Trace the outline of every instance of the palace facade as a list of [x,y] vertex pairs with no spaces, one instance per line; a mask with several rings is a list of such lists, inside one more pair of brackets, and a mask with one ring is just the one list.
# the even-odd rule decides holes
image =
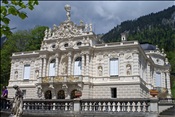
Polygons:
[[159,48],[149,44],[141,44],[137,41],[127,41],[127,35],[124,33],[121,34],[121,42],[109,43],[104,43],[100,42],[98,37],[94,33],[92,29],[92,24],[85,24],[81,20],[79,25],[77,25],[71,21],[70,13],[71,7],[66,4],[65,9],[67,14],[67,20],[63,22],[58,26],[54,25],[52,29],[46,29],[44,38],[40,50],[28,52],[21,52],[13,53],[11,59],[11,73],[8,87],[9,93],[9,97],[14,97],[15,93],[13,86],[18,85],[24,93],[24,98],[47,99],[74,99],[80,94],[82,99],[97,98],[146,98],[150,97],[149,90],[157,87],[166,88],[171,95],[170,84],[170,66],[168,60],[164,51],[159,49]]

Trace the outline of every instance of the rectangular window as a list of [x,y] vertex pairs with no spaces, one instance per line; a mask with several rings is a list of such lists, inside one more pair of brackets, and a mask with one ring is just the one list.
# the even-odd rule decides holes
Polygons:
[[74,68],[74,75],[81,75],[82,68],[82,64],[81,61],[75,61]]
[[156,87],[161,87],[161,73],[156,72]]
[[30,77],[30,65],[24,65],[24,79],[29,79]]
[[117,98],[117,88],[111,88],[111,98]]
[[112,59],[110,59],[110,76],[118,76],[118,69],[119,71],[118,66],[118,59],[116,58]]
[[49,70],[49,76],[55,76],[55,63],[50,63]]

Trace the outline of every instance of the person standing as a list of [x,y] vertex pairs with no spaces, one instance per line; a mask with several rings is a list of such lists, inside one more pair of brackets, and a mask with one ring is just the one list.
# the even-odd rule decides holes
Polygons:
[[3,88],[2,95],[1,97],[4,98],[8,98],[8,91],[6,86],[3,86],[2,90]]

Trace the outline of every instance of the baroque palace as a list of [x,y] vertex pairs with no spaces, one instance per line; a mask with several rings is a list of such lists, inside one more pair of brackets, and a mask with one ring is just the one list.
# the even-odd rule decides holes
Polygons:
[[65,7],[67,19],[58,26],[54,25],[52,29],[45,30],[45,36],[42,42],[40,50],[29,52],[21,52],[13,53],[11,59],[11,73],[8,87],[9,93],[9,97],[14,97],[15,93],[13,86],[18,85],[24,93],[24,98],[32,99],[76,99],[78,92],[82,99],[103,98],[149,98],[150,94],[149,90],[158,87],[167,89],[169,94],[171,94],[170,85],[170,66],[168,60],[164,51],[159,49],[159,48],[149,44],[141,44],[137,41],[127,41],[127,37],[126,33],[121,33],[121,42],[109,43],[102,43],[93,32],[92,28],[92,24],[85,24],[81,20],[79,25],[77,25],[71,21],[70,6],[66,5]]

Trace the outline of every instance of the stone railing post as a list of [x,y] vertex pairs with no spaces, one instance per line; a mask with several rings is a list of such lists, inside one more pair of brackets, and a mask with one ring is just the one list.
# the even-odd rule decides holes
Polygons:
[[156,98],[151,98],[150,101],[150,112],[153,112],[149,114],[152,114],[149,116],[153,117],[157,117],[159,112],[158,107],[158,99]]
[[73,102],[74,113],[75,112],[79,112],[81,108],[80,105],[80,100],[82,99],[78,98],[75,98]]

